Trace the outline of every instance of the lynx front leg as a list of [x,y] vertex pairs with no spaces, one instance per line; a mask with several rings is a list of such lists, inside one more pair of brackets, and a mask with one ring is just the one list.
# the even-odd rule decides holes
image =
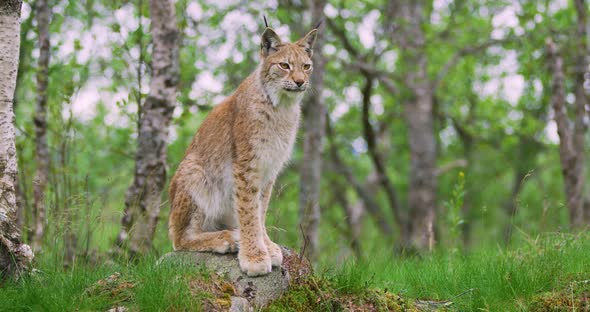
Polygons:
[[261,203],[262,207],[262,223],[264,240],[269,252],[271,259],[272,266],[278,267],[282,265],[283,257],[281,249],[276,243],[272,242],[267,233],[265,223],[266,219],[266,215],[268,208],[274,183],[273,181],[267,185],[263,191]]
[[238,258],[241,270],[249,276],[255,276],[268,274],[272,270],[271,260],[264,239],[264,233],[261,218],[261,211],[259,201],[260,191],[259,187],[260,183],[259,177],[251,163],[253,157],[248,157],[248,155],[242,155],[234,164],[234,203],[235,203],[240,225],[240,242]]

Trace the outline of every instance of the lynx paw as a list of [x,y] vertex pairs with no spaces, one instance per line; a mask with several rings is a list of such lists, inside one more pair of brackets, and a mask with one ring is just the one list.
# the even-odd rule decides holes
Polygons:
[[249,276],[256,276],[265,275],[271,272],[272,267],[271,263],[271,259],[268,253],[260,252],[260,255],[254,256],[245,255],[241,253],[239,254],[238,258],[241,270]]
[[213,252],[221,254],[234,253],[239,250],[238,249],[238,245],[236,241],[223,241],[220,245],[213,248]]
[[267,245],[271,260],[271,263],[273,267],[280,267],[282,264],[283,260],[283,256],[281,248],[275,243],[270,241]]
[[232,232],[228,232],[224,233],[224,238],[220,244],[212,248],[212,251],[219,254],[234,253],[238,251],[239,247],[239,232],[235,231],[230,231]]

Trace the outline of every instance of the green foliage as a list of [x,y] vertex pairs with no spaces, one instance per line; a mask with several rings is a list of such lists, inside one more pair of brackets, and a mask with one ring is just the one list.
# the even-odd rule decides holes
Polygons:
[[455,252],[461,249],[461,228],[465,221],[462,216],[462,211],[464,203],[465,189],[465,174],[461,171],[458,175],[458,179],[454,187],[449,201],[445,202],[445,206],[447,209],[447,227],[449,230],[448,236],[449,240],[448,247],[455,251]]

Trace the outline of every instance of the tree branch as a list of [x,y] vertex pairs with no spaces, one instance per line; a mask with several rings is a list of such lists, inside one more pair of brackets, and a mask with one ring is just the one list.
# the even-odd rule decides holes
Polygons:
[[338,153],[336,145],[334,141],[334,137],[329,116],[326,116],[326,134],[329,142],[330,154],[332,161],[332,166],[336,172],[342,174],[351,185],[359,197],[363,202],[366,209],[374,218],[382,233],[387,236],[391,236],[393,233],[391,226],[387,223],[379,206],[370,193],[356,178],[352,172],[343,162]]
[[587,56],[588,52],[587,35],[587,7],[584,0],[574,0],[577,16],[577,43],[575,76],[575,112],[573,141],[573,145],[577,150],[578,157],[584,158],[584,139],[586,131],[586,125],[584,121],[586,114],[586,107],[588,103],[587,95],[584,87],[585,77],[588,67]]
[[557,51],[557,47],[549,37],[546,41],[547,49],[552,77],[552,97],[551,101],[554,111],[554,119],[557,125],[559,137],[560,137],[560,146],[565,146],[568,154],[573,153],[572,138],[572,130],[570,122],[567,116],[565,104],[565,78],[563,68],[563,60]]
[[492,46],[499,45],[507,42],[510,39],[506,38],[501,40],[489,39],[488,41],[475,45],[468,46],[464,47],[455,53],[451,58],[443,67],[431,83],[433,89],[436,89],[442,80],[449,72],[452,68],[456,66],[459,61],[465,56],[478,53]]
[[371,97],[373,89],[373,77],[365,73],[366,83],[362,93],[362,110],[363,132],[364,137],[367,143],[369,154],[377,172],[378,180],[385,192],[391,209],[396,221],[400,226],[400,228],[405,224],[405,220],[402,216],[400,205],[397,197],[395,188],[387,174],[385,163],[382,156],[377,147],[376,137],[375,132],[370,122],[369,117],[371,102]]
[[355,48],[354,47],[346,35],[343,29],[342,29],[335,25],[335,23],[331,20],[333,19],[326,19],[326,22],[328,26],[340,40],[340,41],[345,49],[347,51],[354,56],[357,57],[360,55],[360,52]]
[[577,124],[580,116],[576,116],[576,124],[573,129],[567,115],[567,111],[565,105],[565,78],[563,68],[563,60],[557,51],[555,43],[549,38],[546,41],[552,76],[552,98],[551,100],[554,111],[554,119],[557,125],[558,134],[560,138],[559,150],[567,204],[570,215],[570,223],[574,226],[581,227],[584,223],[584,205],[583,201],[584,179],[584,160],[583,137],[580,143],[576,142],[579,138],[573,137],[579,135],[581,125]]
[[343,29],[339,28],[330,18],[326,20],[328,26],[336,36],[342,43],[346,51],[354,57],[355,61],[347,66],[358,71],[364,71],[378,79],[382,83],[389,93],[393,94],[397,94],[398,90],[393,79],[392,79],[388,73],[378,70],[375,64],[371,64],[367,62],[367,58],[365,55],[361,55],[360,51],[353,46]]
[[467,167],[468,163],[466,159],[457,159],[438,167],[435,171],[435,176],[439,176],[457,168],[462,168]]
[[466,1],[464,0],[457,0],[452,3],[452,9],[450,13],[449,20],[444,30],[440,32],[437,36],[441,39],[447,39],[454,28],[456,24],[456,20],[457,14],[462,8]]

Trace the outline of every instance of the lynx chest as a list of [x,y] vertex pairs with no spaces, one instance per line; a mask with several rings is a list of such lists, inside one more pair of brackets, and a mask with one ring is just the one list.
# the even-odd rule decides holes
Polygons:
[[257,140],[258,167],[260,168],[263,182],[265,184],[274,180],[291,156],[300,118],[300,110],[299,105],[292,105],[288,106],[279,106],[274,108],[264,116],[265,120],[261,127]]

